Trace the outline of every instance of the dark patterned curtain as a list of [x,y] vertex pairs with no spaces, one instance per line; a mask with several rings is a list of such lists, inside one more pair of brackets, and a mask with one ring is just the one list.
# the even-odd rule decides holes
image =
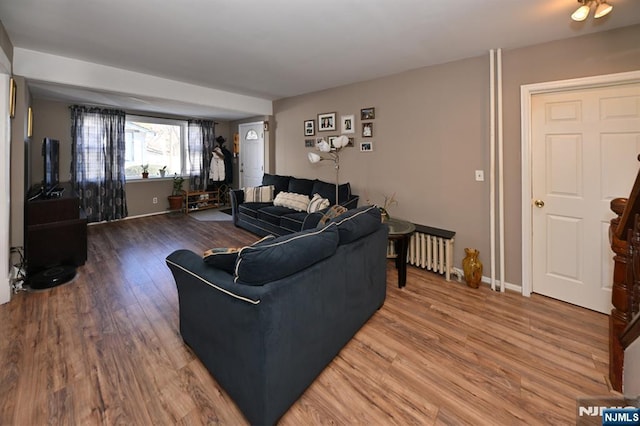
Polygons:
[[108,221],[125,218],[127,214],[125,187],[125,125],[126,117],[124,111],[98,108],[92,108],[74,105],[70,107],[71,113],[72,155],[72,163],[71,167],[72,183],[80,198],[80,202],[87,216],[89,222]]
[[215,141],[215,123],[210,120],[188,120],[188,163],[187,167],[189,178],[189,190],[206,190],[208,180],[209,168]]

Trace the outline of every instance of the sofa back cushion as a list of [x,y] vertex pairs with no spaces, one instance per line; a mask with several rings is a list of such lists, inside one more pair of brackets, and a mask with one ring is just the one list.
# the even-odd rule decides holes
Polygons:
[[314,185],[315,180],[300,178],[290,177],[289,183],[287,191],[293,193],[301,194],[309,196],[313,194],[312,190]]
[[288,190],[290,176],[275,175],[264,173],[262,181],[262,185],[273,185],[275,189],[274,191],[274,195],[277,195],[279,192]]
[[238,254],[234,274],[234,281],[237,283],[257,286],[286,277],[306,268],[334,254],[339,240],[337,225],[329,225],[320,229],[312,229],[283,236],[261,244],[242,248]]
[[[331,205],[337,204],[335,199],[336,189],[335,184],[322,181],[316,180],[312,188],[312,193],[314,194],[318,193],[324,198],[328,199]],[[338,194],[340,203],[348,201],[351,195],[351,189],[349,183],[345,183],[338,186]]]
[[381,226],[381,215],[378,207],[369,205],[350,210],[331,220],[330,225],[334,223],[337,225],[339,233],[339,244],[345,244],[349,243],[374,232]]

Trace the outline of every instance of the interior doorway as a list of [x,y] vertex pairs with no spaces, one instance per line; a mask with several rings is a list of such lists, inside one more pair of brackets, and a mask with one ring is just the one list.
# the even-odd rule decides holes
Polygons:
[[256,122],[252,123],[239,124],[240,142],[240,158],[239,181],[240,187],[251,187],[261,185],[264,172],[264,126],[263,122]]
[[611,312],[612,257],[608,237],[608,224],[613,215],[609,208],[610,199],[627,196],[640,165],[636,158],[640,150],[640,75],[634,76],[625,74],[523,87],[523,101],[529,100],[523,114],[523,294],[538,293],[604,313]]

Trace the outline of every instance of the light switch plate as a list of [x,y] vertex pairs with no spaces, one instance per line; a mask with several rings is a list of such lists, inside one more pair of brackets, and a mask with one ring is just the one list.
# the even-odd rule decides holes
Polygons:
[[484,171],[482,170],[476,170],[475,173],[475,180],[478,181],[484,181]]

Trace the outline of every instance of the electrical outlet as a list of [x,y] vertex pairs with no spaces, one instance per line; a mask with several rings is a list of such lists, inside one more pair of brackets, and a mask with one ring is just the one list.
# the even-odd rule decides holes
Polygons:
[[156,204],[158,203],[158,199],[157,197],[153,197],[152,202],[154,203],[152,204]]
[[484,171],[482,170],[476,170],[475,173],[475,180],[478,181],[484,181]]

